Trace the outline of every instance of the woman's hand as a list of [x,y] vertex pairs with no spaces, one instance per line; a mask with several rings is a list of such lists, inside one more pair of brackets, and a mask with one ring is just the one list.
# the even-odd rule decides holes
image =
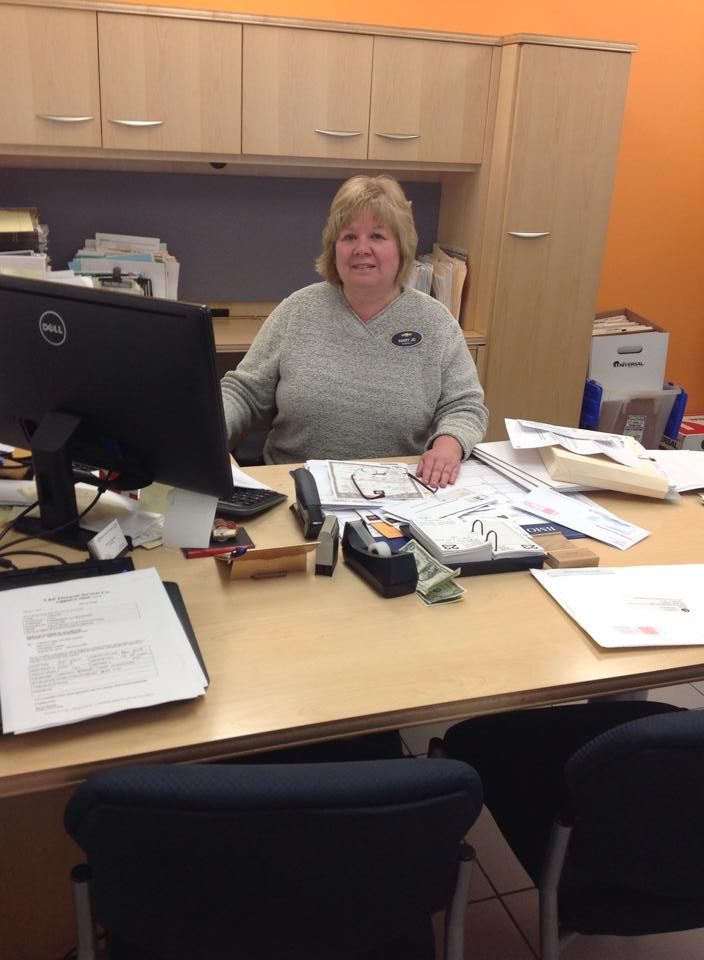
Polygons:
[[422,455],[416,470],[416,476],[423,482],[431,486],[444,488],[448,485],[454,484],[459,474],[464,449],[454,437],[447,435],[440,435],[434,442],[431,448]]

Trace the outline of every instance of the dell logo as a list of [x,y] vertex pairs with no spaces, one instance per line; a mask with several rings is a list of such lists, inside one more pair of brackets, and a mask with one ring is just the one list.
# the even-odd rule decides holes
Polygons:
[[62,317],[54,311],[50,310],[43,312],[39,319],[39,329],[42,336],[46,342],[53,346],[60,346],[66,341],[67,331],[65,323]]

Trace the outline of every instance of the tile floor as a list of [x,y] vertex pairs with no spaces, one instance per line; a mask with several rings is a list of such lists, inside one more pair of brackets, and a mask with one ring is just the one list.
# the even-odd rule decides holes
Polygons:
[[[539,957],[537,895],[531,881],[505,842],[488,811],[484,810],[468,836],[477,854],[471,887],[466,930],[466,960],[535,960]],[[576,937],[563,951],[564,960],[679,960],[694,960],[698,957],[704,958],[704,929],[690,932],[631,938],[601,937]],[[704,709],[704,682],[661,688],[651,691],[650,698],[692,709]],[[442,736],[448,724],[407,728],[401,731],[405,746],[412,755],[424,757],[431,736]]]

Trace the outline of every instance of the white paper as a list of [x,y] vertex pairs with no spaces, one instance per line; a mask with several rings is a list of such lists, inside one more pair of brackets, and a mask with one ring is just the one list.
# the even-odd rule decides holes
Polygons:
[[126,275],[144,276],[150,279],[152,283],[152,297],[157,298],[167,298],[166,268],[164,263],[160,261],[151,262],[140,260],[132,260],[105,256],[107,257],[83,258],[77,257],[80,272],[84,274],[110,274],[115,267],[119,267],[122,273]]
[[234,485],[244,487],[256,489],[270,489],[267,485],[255,479],[235,465],[231,465],[232,475]]
[[704,644],[704,604],[701,586],[704,581],[704,565],[696,564],[605,568],[601,567],[545,570],[531,570],[532,574],[578,624],[601,646],[606,648],[693,645]]
[[4,625],[0,641],[0,697],[4,732],[24,732],[125,710],[201,695],[207,682],[156,570],[151,569],[21,588],[0,592],[0,620]]
[[679,492],[684,492],[704,488],[704,451],[686,450],[656,450],[648,451],[648,458],[654,462],[667,476],[671,484]]
[[[340,502],[357,501],[361,498],[370,502],[376,499],[391,500],[420,500],[426,495],[432,495],[431,491],[424,489],[420,482],[413,479],[411,466],[403,463],[379,463],[329,460],[328,467],[333,497]],[[382,497],[376,497],[380,492]]]
[[34,481],[26,480],[0,479],[0,504],[19,505],[26,507],[36,499],[36,487]]
[[477,444],[473,451],[473,456],[509,477],[528,490],[543,486],[563,492],[572,492],[595,489],[586,485],[575,484],[570,482],[554,480],[550,475],[537,449],[515,450],[510,441],[491,441]]
[[496,504],[497,497],[493,490],[487,486],[470,489],[456,485],[440,489],[430,498],[419,501],[407,501],[396,506],[396,513],[400,514],[404,519],[438,519],[455,516],[459,516],[485,508]]
[[559,445],[571,452],[582,455],[603,454],[624,465],[634,467],[638,466],[638,458],[624,436],[523,420],[516,420],[506,418],[505,423],[512,446],[516,449],[530,449],[548,446]]
[[517,504],[531,513],[585,534],[624,551],[648,536],[650,532],[617,517],[613,514],[584,497],[579,499],[542,488],[530,492]]
[[218,500],[218,497],[175,488],[170,505],[165,515],[162,534],[164,545],[168,547],[209,547]]

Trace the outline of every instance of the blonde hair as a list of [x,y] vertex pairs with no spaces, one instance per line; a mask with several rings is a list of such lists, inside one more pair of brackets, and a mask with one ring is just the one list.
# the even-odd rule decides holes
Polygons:
[[315,262],[316,271],[332,284],[341,286],[342,282],[336,267],[335,244],[343,228],[363,211],[370,210],[393,232],[399,248],[400,260],[396,281],[401,286],[407,281],[412,271],[418,240],[410,202],[406,197],[399,183],[391,176],[372,177],[360,175],[349,179],[340,187],[332,202],[328,218],[322,233],[322,252]]

